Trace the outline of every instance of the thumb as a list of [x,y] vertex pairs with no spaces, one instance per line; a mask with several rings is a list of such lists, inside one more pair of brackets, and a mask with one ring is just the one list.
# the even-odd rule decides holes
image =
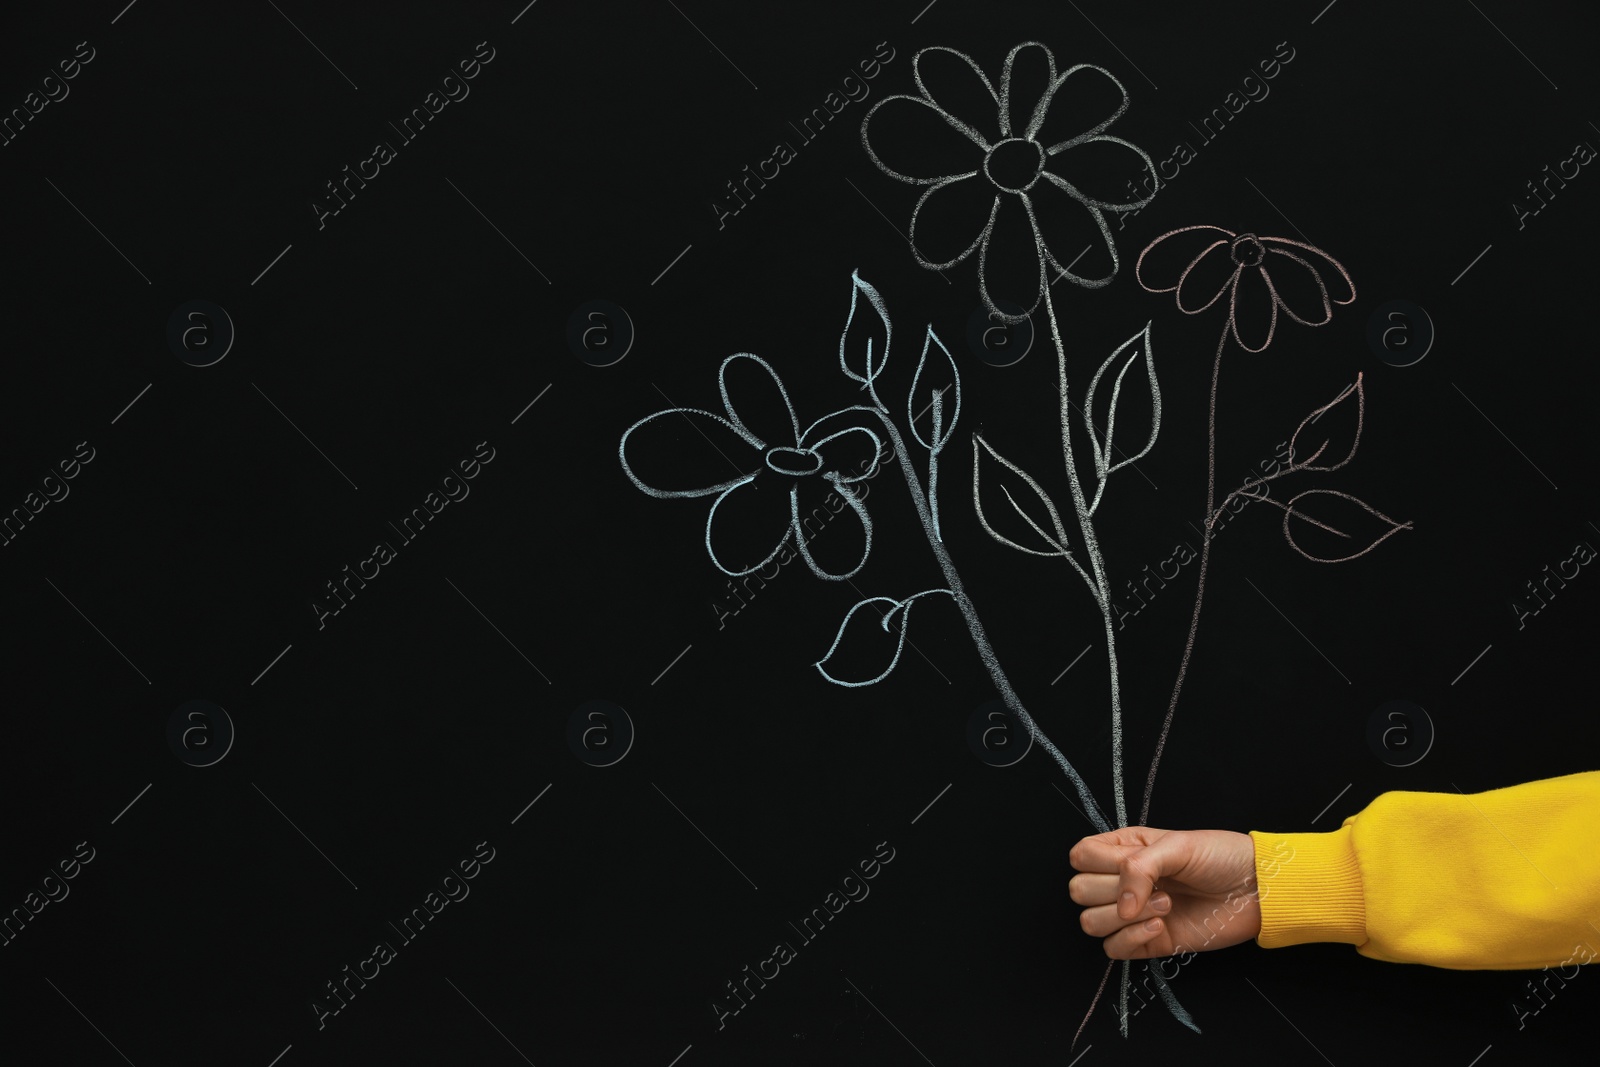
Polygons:
[[1193,853],[1191,836],[1180,831],[1165,834],[1148,846],[1124,855],[1119,866],[1118,917],[1128,922],[1139,915],[1146,906],[1158,879],[1181,872],[1189,864]]

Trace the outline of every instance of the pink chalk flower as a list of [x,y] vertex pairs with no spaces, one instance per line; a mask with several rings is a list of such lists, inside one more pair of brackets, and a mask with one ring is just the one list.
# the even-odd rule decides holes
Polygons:
[[1357,293],[1346,269],[1320,248],[1284,237],[1259,237],[1252,233],[1238,234],[1212,225],[1195,225],[1173,230],[1156,238],[1139,254],[1134,274],[1142,288],[1154,293],[1175,292],[1178,309],[1190,315],[1205,311],[1227,295],[1228,329],[1244,351],[1264,351],[1273,340],[1279,310],[1301,325],[1320,326],[1331,322],[1333,305],[1351,304]]

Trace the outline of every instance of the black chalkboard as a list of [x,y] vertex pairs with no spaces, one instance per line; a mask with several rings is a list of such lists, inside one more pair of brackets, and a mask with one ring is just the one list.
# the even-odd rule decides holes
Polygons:
[[[1368,961],[1342,943],[1204,953],[1169,983],[1200,1034],[1150,998],[1118,1033],[1118,966],[1080,1035],[1108,962],[1067,896],[1069,847],[1116,816],[1114,757],[1128,821],[1140,821],[1153,754],[1165,737],[1145,822],[1159,827],[1329,831],[1387,789],[1472,792],[1594,768],[1595,502],[1591,245],[1600,201],[1591,17],[1560,5],[1222,5],[562,3],[198,6],[118,0],[13,13],[0,47],[0,186],[9,205],[5,385],[0,392],[0,594],[8,608],[2,988],[6,1062],[715,1064],[1148,1062],[1163,1054],[1349,1064],[1380,1054],[1463,1064],[1539,1062],[1578,1050],[1594,978],[1533,994],[1534,972],[1460,972]],[[1090,553],[1061,441],[1063,373],[1078,492],[1094,506]],[[937,515],[919,516],[937,444]],[[1208,243],[1217,246],[1182,293],[1169,290]],[[1206,589],[1174,706],[1203,565]],[[1020,723],[1024,705],[1059,760]]]

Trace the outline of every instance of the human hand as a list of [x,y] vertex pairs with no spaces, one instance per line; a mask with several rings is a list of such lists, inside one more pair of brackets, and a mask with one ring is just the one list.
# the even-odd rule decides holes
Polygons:
[[1079,872],[1069,881],[1069,897],[1084,908],[1079,921],[1086,934],[1104,938],[1104,950],[1112,959],[1146,959],[1227,947],[1255,938],[1261,932],[1253,840],[1248,834],[1217,830],[1177,831],[1135,826],[1083,838],[1069,852],[1069,864]]

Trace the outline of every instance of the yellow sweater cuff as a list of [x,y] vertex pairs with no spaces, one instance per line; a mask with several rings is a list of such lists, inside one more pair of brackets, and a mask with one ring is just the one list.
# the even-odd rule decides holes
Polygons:
[[1249,832],[1255,844],[1255,860],[1261,919],[1257,943],[1264,948],[1276,948],[1311,942],[1341,942],[1359,946],[1367,941],[1365,899],[1361,874],[1351,839],[1353,827],[1347,824],[1332,832],[1292,833]]

